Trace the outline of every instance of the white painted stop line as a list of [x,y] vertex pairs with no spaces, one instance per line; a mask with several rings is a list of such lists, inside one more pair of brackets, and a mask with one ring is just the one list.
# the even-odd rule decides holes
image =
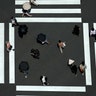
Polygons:
[[81,87],[77,86],[32,86],[28,85],[30,86],[25,85],[27,86],[21,85],[17,85],[16,87],[16,91],[45,91],[58,92],[86,92],[86,88],[83,86],[79,86]]

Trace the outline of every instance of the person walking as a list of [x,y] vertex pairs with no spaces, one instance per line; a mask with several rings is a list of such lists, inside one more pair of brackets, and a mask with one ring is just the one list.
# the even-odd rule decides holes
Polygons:
[[74,63],[74,65],[71,65],[70,68],[73,74],[74,73],[77,77],[77,67]]
[[75,60],[71,59],[68,60],[68,65],[71,70],[72,74],[73,72],[77,77],[77,66],[74,64]]
[[40,79],[42,83],[42,85],[47,86],[45,85],[49,85],[49,83],[47,81],[48,78],[47,77],[43,75],[44,76],[40,76]]
[[6,48],[7,52],[10,52],[12,50],[12,46],[9,41],[6,41]]
[[26,16],[31,17],[32,15],[30,13],[32,5],[37,5],[35,6],[39,5],[34,2],[37,0],[29,0],[29,2],[25,2],[23,5],[23,10],[22,8],[23,14],[22,12],[22,17]]
[[73,29],[72,34],[79,36],[80,32],[80,27],[77,25],[75,25]]
[[35,5],[38,6],[38,3],[37,5],[36,0],[29,0],[29,1],[31,5]]
[[18,22],[17,21],[14,17],[11,17],[11,19],[12,27],[19,26]]
[[81,74],[84,75],[84,74],[86,67],[84,64],[84,61],[82,61],[80,65],[78,67]]
[[92,27],[90,31],[90,36],[94,37],[96,41],[96,29],[95,29]]
[[63,53],[63,49],[66,45],[64,41],[63,43],[60,39],[57,44],[58,47],[61,53]]
[[40,53],[38,49],[34,49],[32,47],[30,54],[32,55],[30,56],[34,56],[32,57],[38,59],[40,58]]

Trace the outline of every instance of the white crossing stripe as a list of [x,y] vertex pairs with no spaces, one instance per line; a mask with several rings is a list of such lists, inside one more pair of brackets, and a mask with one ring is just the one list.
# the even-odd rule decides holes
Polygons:
[[80,86],[81,87],[73,86],[29,86],[25,85],[27,86],[21,85],[17,85],[16,87],[16,91],[45,91],[58,92],[86,92],[86,89],[83,85],[82,87]]
[[22,18],[23,17],[19,18],[21,17],[16,17],[17,21],[20,22],[42,22],[43,23],[44,22],[49,23],[50,22],[51,23],[56,22],[54,23],[59,23],[72,22],[76,22],[81,23],[82,21],[83,20],[79,17],[75,18],[75,17],[70,18],[72,17],[68,18],[67,17],[65,18],[61,17],[59,18],[60,17],[55,18],[57,17],[52,18],[52,17],[47,18],[43,17],[39,18],[40,17],[30,17],[32,18],[28,17]]
[[[61,13],[81,13],[81,9],[77,8],[79,9],[34,9],[32,8],[30,13],[41,13],[39,14],[44,13],[42,14],[51,13],[51,14],[54,13],[52,14],[56,13],[60,14]],[[22,13],[22,9],[15,9],[15,13]]]
[[5,83],[5,80],[4,73],[5,75],[4,68],[5,70],[4,65],[4,44],[5,46],[4,42],[4,38],[5,32],[4,27],[4,23],[0,23],[0,83]]
[[[94,46],[95,52],[95,68],[96,66],[96,42],[94,42]],[[96,31],[96,23],[93,23],[93,26]]]
[[96,23],[93,23],[93,26],[96,31]]
[[[11,84],[15,83],[15,52],[12,50],[9,52],[9,83],[13,83]],[[15,37],[14,26],[13,28],[11,23],[9,23],[9,41],[12,46],[12,49],[16,48],[15,47]]]
[[[36,0],[36,3],[40,5],[80,5],[81,4],[81,0]],[[24,3],[30,1],[28,0],[15,0],[15,5],[22,5]]]
[[89,36],[89,28],[88,23],[83,23],[83,31],[84,45],[84,50],[85,62],[86,68],[85,72],[86,76],[85,74],[86,78],[86,85],[92,85],[92,80],[91,71],[91,67],[90,54],[90,49]]
[[95,68],[96,66],[96,42],[94,42],[94,46],[95,52]]

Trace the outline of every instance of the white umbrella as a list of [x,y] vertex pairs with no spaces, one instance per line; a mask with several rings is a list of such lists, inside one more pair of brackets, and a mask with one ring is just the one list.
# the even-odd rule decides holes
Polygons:
[[76,60],[69,59],[68,65],[69,64],[70,65],[74,63],[75,61]]

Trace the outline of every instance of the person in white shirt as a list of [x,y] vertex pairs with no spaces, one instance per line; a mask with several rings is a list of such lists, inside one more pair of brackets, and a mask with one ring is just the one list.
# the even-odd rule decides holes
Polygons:
[[11,19],[12,27],[17,26],[19,26],[19,24],[18,24],[16,19],[13,17],[11,17]]
[[41,79],[42,85],[46,86],[44,85],[49,85],[49,83],[47,81],[47,77],[43,75],[44,76],[40,76],[40,81]]
[[90,32],[90,36],[95,37],[95,41],[96,39],[96,30],[92,27]]

